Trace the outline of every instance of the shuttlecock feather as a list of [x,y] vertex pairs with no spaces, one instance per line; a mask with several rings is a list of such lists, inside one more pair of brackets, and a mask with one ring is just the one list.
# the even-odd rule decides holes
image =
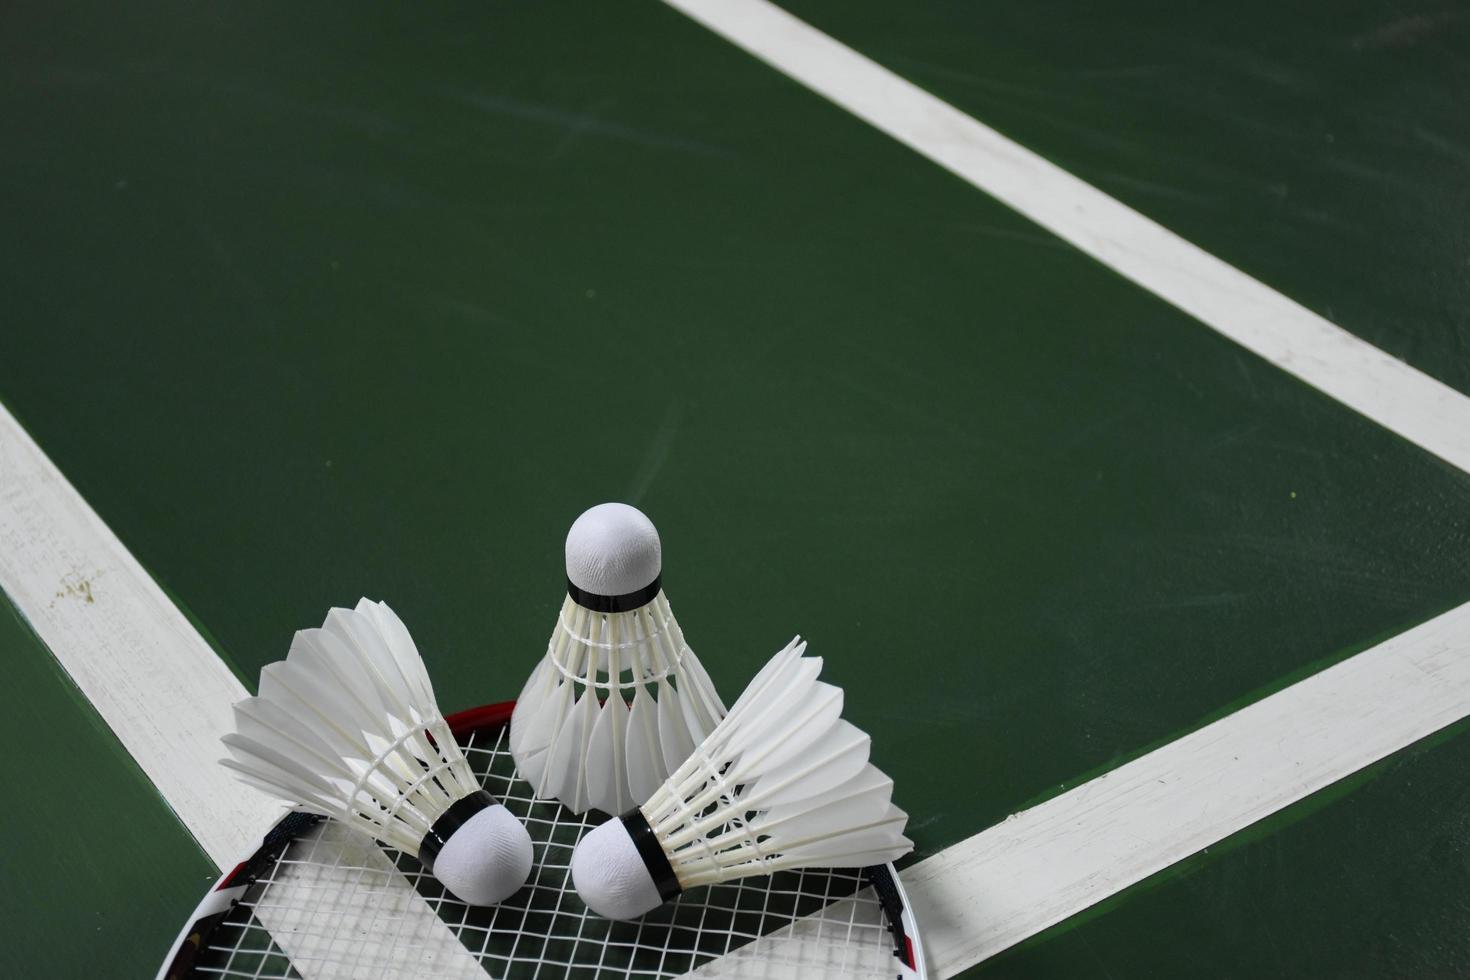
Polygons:
[[596,828],[578,843],[570,863],[575,888],[588,906],[605,917],[624,920],[646,913],[686,889],[736,878],[802,867],[860,867],[893,860],[913,848],[903,832],[908,816],[891,803],[892,781],[869,762],[870,737],[842,719],[842,690],[817,680],[822,660],[802,657],[806,644],[797,637],[758,673],[725,718],[642,806]]
[[557,799],[577,814],[592,808],[615,814],[643,802],[725,715],[725,708],[702,665],[688,645],[661,586],[661,543],[655,527],[643,513],[625,504],[609,503],[590,508],[573,523],[566,540],[567,593],[545,655],[522,690],[510,724],[510,748],[518,770],[540,797]]
[[406,627],[386,604],[362,599],[355,609],[331,609],[321,628],[297,632],[286,659],[263,668],[258,695],[234,705],[235,731],[222,738],[232,757],[221,761],[244,782],[300,808],[335,818],[417,858],[455,895],[469,904],[491,904],[507,897],[526,883],[532,860],[531,841],[520,822],[481,788],[437,706],[426,668]]

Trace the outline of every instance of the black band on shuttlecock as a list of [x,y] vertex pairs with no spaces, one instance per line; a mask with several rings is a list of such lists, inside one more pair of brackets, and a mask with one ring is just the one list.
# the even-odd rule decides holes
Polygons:
[[635,809],[620,817],[662,900],[668,902],[682,892],[678,879],[652,828],[640,810]]
[[452,804],[432,825],[420,844],[418,859],[426,871],[432,872],[436,858],[451,836],[477,813],[497,803],[485,790],[476,790]]
[[661,589],[661,573],[648,586],[630,593],[614,596],[601,595],[580,589],[568,577],[567,588],[569,597],[580,606],[595,612],[613,613],[630,611],[646,605],[656,597]]

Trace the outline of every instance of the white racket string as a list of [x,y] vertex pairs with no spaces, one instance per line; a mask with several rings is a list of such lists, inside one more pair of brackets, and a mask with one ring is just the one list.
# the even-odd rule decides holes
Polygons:
[[194,975],[265,980],[324,980],[351,977],[425,977],[560,980],[564,978],[658,980],[680,977],[843,978],[854,980],[919,976],[899,967],[890,919],[862,871],[804,869],[695,889],[635,922],[612,922],[587,911],[570,884],[570,861],[574,844],[599,821],[578,816],[555,802],[534,800],[531,787],[516,777],[504,725],[461,739],[470,766],[485,788],[523,820],[535,844],[537,863],[527,887],[498,907],[471,907],[457,901],[413,860],[329,819],[297,837],[247,891],[209,941]]

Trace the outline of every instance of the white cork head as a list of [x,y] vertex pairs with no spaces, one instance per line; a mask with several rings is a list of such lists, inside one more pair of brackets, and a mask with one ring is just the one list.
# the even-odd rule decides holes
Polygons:
[[585,904],[597,914],[609,919],[622,920],[636,918],[662,905],[664,901],[623,821],[615,818],[600,825],[584,836],[575,847],[571,860],[571,871],[574,887]]
[[500,803],[478,811],[448,837],[434,861],[433,874],[456,897],[469,905],[489,905],[501,902],[522,888],[528,880],[533,861],[533,851],[530,837],[521,822]]
[[661,545],[657,530],[649,519],[638,509],[622,503],[604,503],[587,510],[571,526],[566,541],[566,571],[569,582],[578,589],[597,596],[624,596],[646,589],[659,577],[661,570]]

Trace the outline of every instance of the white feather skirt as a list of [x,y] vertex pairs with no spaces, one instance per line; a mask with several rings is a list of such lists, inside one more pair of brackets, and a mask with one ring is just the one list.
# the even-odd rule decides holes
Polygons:
[[628,612],[606,613],[589,610],[566,598],[545,655],[522,690],[511,720],[510,748],[518,770],[541,798],[557,799],[576,814],[592,809],[618,815],[643,803],[725,716],[726,710],[705,670],[686,642],[662,590],[647,605]]

